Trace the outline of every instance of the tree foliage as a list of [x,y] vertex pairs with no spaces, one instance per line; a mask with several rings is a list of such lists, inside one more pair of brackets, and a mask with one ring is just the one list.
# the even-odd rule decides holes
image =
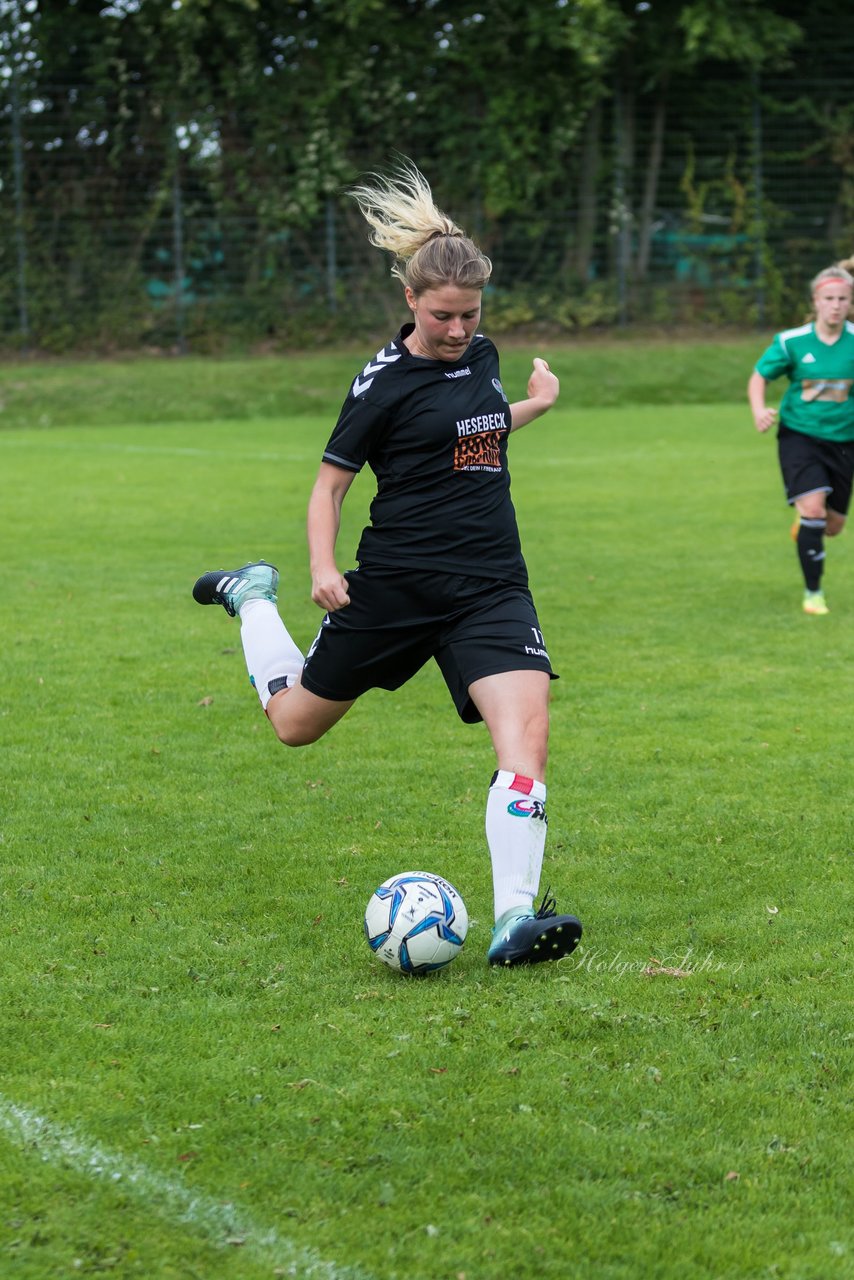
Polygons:
[[[129,332],[158,329],[150,282],[160,280],[164,295],[197,302],[220,297],[213,278],[228,269],[231,306],[273,330],[283,309],[330,311],[328,233],[334,231],[339,262],[365,237],[340,193],[356,177],[407,153],[423,165],[440,201],[480,237],[501,268],[496,278],[512,282],[519,316],[548,283],[580,295],[564,312],[606,317],[614,308],[599,300],[605,277],[641,281],[656,269],[653,250],[664,219],[730,218],[729,234],[742,234],[761,205],[753,159],[756,103],[770,113],[785,109],[785,94],[768,87],[778,75],[825,75],[824,98],[814,112],[819,150],[837,176],[826,221],[839,239],[851,233],[852,150],[844,103],[827,79],[827,66],[848,72],[854,40],[839,24],[831,0],[817,0],[808,12],[786,0],[489,0],[239,0],[0,0],[0,76],[6,89],[2,143],[5,276],[0,302],[7,329],[13,316],[11,255],[16,244],[27,247],[25,272],[37,329],[79,332],[88,317],[122,314]],[[696,173],[699,138],[711,152],[701,180]],[[770,207],[761,218],[767,231],[777,214]],[[175,242],[177,217],[186,243]]]

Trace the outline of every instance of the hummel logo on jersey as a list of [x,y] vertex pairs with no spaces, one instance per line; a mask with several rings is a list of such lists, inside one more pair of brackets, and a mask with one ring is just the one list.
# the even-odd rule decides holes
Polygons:
[[471,375],[471,371],[469,367],[466,367],[460,370],[446,372],[445,377],[449,379],[454,379]]
[[811,353],[808,352],[803,358],[802,363],[807,364],[811,363],[815,363],[815,356]]
[[376,354],[373,361],[368,363],[354,381],[351,390],[354,397],[358,397],[371,386],[376,374],[380,372],[386,367],[400,359],[400,354],[392,344],[391,344]]

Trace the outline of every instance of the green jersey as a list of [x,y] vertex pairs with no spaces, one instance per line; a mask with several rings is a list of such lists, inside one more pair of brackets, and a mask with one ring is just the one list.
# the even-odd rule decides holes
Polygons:
[[811,323],[779,333],[755,365],[756,371],[769,382],[784,374],[791,380],[780,405],[780,421],[790,429],[809,435],[839,442],[854,441],[854,400],[851,393],[854,386],[854,323],[847,320],[839,337],[832,345],[822,341]]

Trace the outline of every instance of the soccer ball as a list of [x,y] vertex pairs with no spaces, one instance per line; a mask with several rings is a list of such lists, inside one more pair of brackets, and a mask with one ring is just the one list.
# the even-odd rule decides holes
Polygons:
[[368,944],[375,955],[392,968],[409,975],[425,974],[442,968],[451,962],[461,949],[468,930],[468,914],[461,896],[449,882],[431,873],[415,871],[398,874],[388,879],[375,890],[366,907],[364,925]]

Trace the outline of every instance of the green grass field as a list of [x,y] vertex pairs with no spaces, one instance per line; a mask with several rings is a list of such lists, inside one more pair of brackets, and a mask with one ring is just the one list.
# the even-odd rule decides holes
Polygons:
[[[543,351],[563,380],[561,407],[511,440],[513,486],[535,598],[556,669],[545,882],[586,924],[582,948],[559,964],[499,972],[486,967],[492,894],[482,818],[493,761],[484,730],[459,724],[437,671],[429,667],[397,694],[369,694],[325,740],[298,753],[278,746],[247,683],[236,623],[190,598],[197,573],[264,555],[282,570],[281,608],[295,637],[307,645],[321,617],[310,601],[303,512],[321,451],[350,378],[367,352],[260,360],[5,365],[0,370],[0,532],[4,577],[0,686],[2,927],[0,931],[0,1276],[24,1280],[100,1275],[166,1280],[529,1280],[846,1280],[854,1274],[851,1192],[851,679],[854,624],[854,549],[847,534],[828,547],[828,618],[805,618],[772,440],[756,437],[742,393],[762,339],[705,346],[615,343]],[[381,879],[417,864],[448,876],[463,893],[473,922],[464,951],[449,970],[422,981],[398,978],[372,958],[361,933],[364,902]],[[363,523],[371,485],[360,476],[344,509],[342,568]],[[534,345],[508,351],[501,374],[512,399],[522,394]]]

